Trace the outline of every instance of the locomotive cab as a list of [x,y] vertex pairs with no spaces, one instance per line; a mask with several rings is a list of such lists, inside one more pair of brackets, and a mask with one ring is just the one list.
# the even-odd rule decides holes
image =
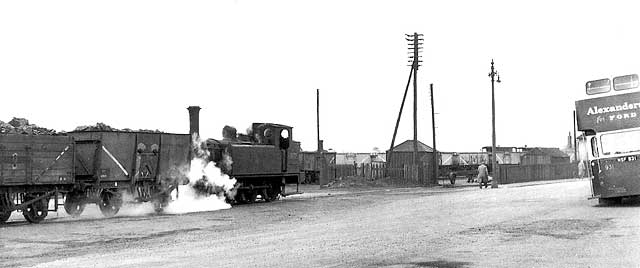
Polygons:
[[252,132],[254,136],[256,143],[260,144],[269,145],[274,145],[278,148],[286,151],[289,147],[291,142],[291,135],[292,127],[287,126],[278,124],[266,123],[252,123]]

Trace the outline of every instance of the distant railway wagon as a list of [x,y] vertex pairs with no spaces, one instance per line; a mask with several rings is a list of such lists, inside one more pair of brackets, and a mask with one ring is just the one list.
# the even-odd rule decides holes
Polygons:
[[440,176],[446,177],[450,180],[451,184],[455,184],[455,178],[460,176],[462,177],[466,177],[468,181],[474,180],[478,173],[478,166],[482,163],[488,163],[488,153],[484,152],[439,152],[440,160],[440,164],[438,168]]
[[75,216],[81,214],[88,203],[96,203],[105,216],[114,216],[121,207],[124,194],[129,195],[133,200],[143,202],[152,201],[158,210],[167,204],[170,191],[176,187],[177,183],[186,181],[184,175],[175,168],[186,167],[189,159],[190,139],[188,134],[180,134],[98,131],[96,132],[72,132],[65,136],[0,135],[0,222],[6,221],[14,210],[21,210],[27,222],[41,222],[49,212],[49,200],[53,198],[54,204],[52,211],[57,211],[59,196],[65,196],[64,208],[67,213]]
[[328,164],[335,162],[336,154],[335,152],[324,152],[320,154],[314,151],[304,151],[300,153],[300,158],[299,156],[300,166],[301,172],[303,176],[302,181],[304,183],[318,183],[320,176],[320,171],[322,168],[323,163],[317,160],[324,160]]

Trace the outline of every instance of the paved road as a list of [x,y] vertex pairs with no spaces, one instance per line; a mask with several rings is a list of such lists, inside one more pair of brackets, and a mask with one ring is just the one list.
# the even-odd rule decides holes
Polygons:
[[524,184],[504,185],[497,189],[478,189],[474,187],[446,188],[381,188],[312,190],[304,194],[268,204],[241,205],[227,210],[176,215],[123,216],[103,220],[94,208],[78,219],[60,216],[37,225],[16,222],[0,227],[0,267],[317,267],[640,267],[640,206],[635,204],[612,207],[599,207],[596,200],[587,200],[590,190],[587,180],[569,180],[543,184]]

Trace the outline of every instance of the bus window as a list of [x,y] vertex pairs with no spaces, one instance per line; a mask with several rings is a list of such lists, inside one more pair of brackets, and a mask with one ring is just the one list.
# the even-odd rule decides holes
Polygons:
[[591,146],[592,154],[594,157],[598,157],[598,152],[597,141],[595,137],[592,137],[591,140]]
[[615,91],[630,89],[636,88],[638,87],[640,82],[637,74],[631,74],[633,75],[628,75],[616,77],[613,80],[613,86]]
[[640,130],[635,130],[633,131],[627,131],[614,133],[610,133],[601,135],[600,140],[602,147],[602,154],[605,155],[627,153],[636,152],[640,151]]
[[604,93],[609,92],[611,89],[611,80],[607,78],[603,79],[586,82],[586,93],[589,95]]

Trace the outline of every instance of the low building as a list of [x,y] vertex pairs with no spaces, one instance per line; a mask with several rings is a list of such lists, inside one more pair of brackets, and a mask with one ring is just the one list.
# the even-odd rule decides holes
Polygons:
[[379,153],[336,153],[336,165],[348,165],[365,163],[376,162],[386,162],[385,153]]
[[558,148],[531,147],[521,157],[521,165],[552,164],[561,164],[570,163],[570,156],[568,155]]
[[418,174],[409,176],[407,174],[408,168],[413,168],[414,140],[408,140],[394,147],[386,152],[386,165],[390,176],[395,177],[402,177],[416,180],[422,182],[428,182],[428,178],[435,183],[435,178],[430,178],[433,171],[434,149],[419,141],[415,141],[417,146],[417,153],[416,160],[418,167]]

